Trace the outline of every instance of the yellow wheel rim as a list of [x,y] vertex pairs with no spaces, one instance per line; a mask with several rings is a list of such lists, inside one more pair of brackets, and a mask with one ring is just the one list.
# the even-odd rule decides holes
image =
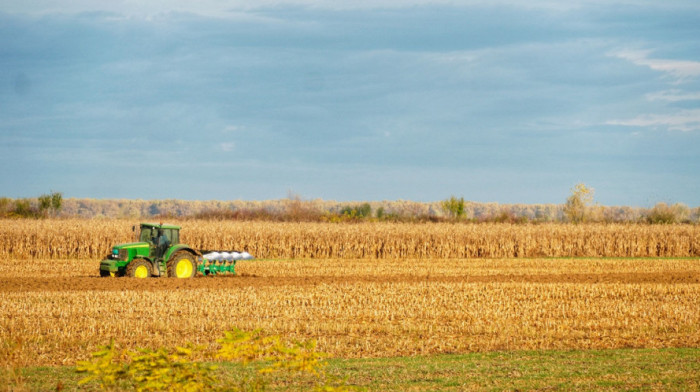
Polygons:
[[192,275],[193,270],[193,266],[191,261],[187,259],[181,259],[177,264],[175,271],[178,278],[184,278],[191,277]]
[[116,277],[116,272],[112,271],[110,271],[110,277]]
[[136,268],[134,272],[134,277],[139,278],[147,278],[148,276],[148,269],[145,265],[141,265]]

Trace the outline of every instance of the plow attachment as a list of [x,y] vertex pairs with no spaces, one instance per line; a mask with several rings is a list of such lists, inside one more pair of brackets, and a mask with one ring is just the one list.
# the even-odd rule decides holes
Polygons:
[[238,260],[248,260],[253,259],[253,256],[246,252],[226,251],[202,251],[203,255],[199,261],[197,270],[205,276],[210,275],[231,274],[235,274],[235,265]]

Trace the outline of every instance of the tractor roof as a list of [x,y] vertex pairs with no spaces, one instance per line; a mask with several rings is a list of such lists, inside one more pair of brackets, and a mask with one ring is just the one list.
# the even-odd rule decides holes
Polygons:
[[155,227],[167,229],[174,229],[178,230],[182,227],[175,225],[164,224],[146,223],[141,223],[141,226],[144,227],[144,226],[149,227]]

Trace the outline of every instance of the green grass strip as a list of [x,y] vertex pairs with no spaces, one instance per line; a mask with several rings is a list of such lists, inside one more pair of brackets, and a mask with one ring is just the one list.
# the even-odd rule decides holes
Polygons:
[[[683,391],[700,390],[700,348],[677,348],[673,349],[633,349],[557,351],[522,351],[477,353],[420,357],[375,358],[363,359],[329,359],[327,373],[343,378],[347,376],[349,384],[371,391],[470,390],[496,391],[509,390],[546,390],[563,391],[578,390]],[[84,390],[96,390],[96,385],[78,387],[77,382],[82,376],[74,372],[74,367],[33,367],[16,370],[15,376],[20,376],[18,384],[4,374],[7,381],[0,389],[36,391],[54,391],[58,388],[63,391]],[[238,381],[245,372],[238,364],[220,364],[219,377],[232,385],[238,385]],[[288,387],[273,381],[270,385],[271,390],[284,390]]]

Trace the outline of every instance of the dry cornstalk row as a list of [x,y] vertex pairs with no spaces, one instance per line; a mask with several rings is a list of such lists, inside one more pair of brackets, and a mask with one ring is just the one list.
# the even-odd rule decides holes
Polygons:
[[[387,223],[342,224],[320,223],[227,222],[189,220],[182,223],[182,240],[197,249],[226,249],[245,250],[259,258],[343,258],[389,259],[567,257],[691,257],[700,255],[700,226],[684,225],[656,225],[596,224],[580,225],[548,224],[538,225],[425,223],[421,224]],[[37,258],[80,258],[97,259],[109,252],[113,244],[135,240],[130,227],[138,222],[122,220],[0,220],[0,256],[22,259]]]

